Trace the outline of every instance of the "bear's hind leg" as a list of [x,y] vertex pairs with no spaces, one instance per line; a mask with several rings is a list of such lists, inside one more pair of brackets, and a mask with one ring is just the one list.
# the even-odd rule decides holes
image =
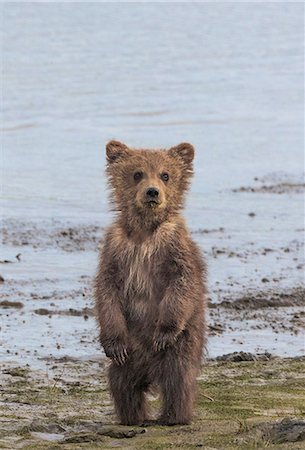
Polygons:
[[188,365],[178,360],[177,356],[173,354],[171,355],[167,355],[160,367],[159,385],[161,389],[163,404],[161,414],[157,422],[162,425],[189,424],[192,418],[193,407],[196,391],[196,376],[197,370],[193,367],[188,367]]
[[130,364],[126,364],[123,366],[118,366],[112,363],[109,369],[109,381],[111,393],[113,398],[116,412],[121,425],[132,425],[141,424],[147,420],[147,408],[145,394],[149,385],[144,375],[137,372]]

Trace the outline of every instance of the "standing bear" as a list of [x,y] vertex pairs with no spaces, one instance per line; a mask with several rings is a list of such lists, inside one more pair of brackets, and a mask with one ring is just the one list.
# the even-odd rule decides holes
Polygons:
[[157,423],[165,425],[186,424],[190,422],[196,393],[196,379],[206,338],[205,313],[206,307],[205,264],[197,246],[193,241],[180,214],[193,171],[194,147],[186,142],[167,150],[153,150],[133,149],[118,141],[111,141],[106,145],[107,171],[116,219],[106,232],[101,250],[94,291],[97,317],[100,330],[100,342],[107,356],[112,360],[109,370],[109,383],[117,414],[121,424],[129,425],[142,424],[149,420],[145,395],[151,384],[158,385],[162,395],[163,407]]

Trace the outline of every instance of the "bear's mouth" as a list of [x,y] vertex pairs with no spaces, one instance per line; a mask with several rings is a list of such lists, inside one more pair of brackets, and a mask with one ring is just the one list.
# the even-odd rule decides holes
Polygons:
[[146,203],[149,207],[154,208],[155,208],[160,205],[160,202],[156,200],[151,199],[147,201],[146,202]]

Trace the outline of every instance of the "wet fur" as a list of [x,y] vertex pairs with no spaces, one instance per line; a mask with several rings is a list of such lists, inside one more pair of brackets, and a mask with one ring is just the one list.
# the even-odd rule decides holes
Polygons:
[[[144,423],[148,418],[145,394],[152,383],[160,386],[163,402],[159,423],[168,425],[190,423],[196,391],[196,376],[199,368],[206,335],[205,318],[205,278],[206,268],[198,247],[192,240],[180,213],[192,173],[193,147],[189,144],[182,144],[169,150],[134,150],[114,140],[106,146],[107,160],[107,171],[117,218],[105,234],[95,284],[96,311],[100,330],[100,341],[106,353],[112,360],[109,370],[109,384],[120,423],[128,425]],[[145,193],[149,185],[159,188],[161,205],[150,208],[145,202]],[[141,182],[136,183],[133,177],[135,172],[140,170],[144,174]],[[166,184],[160,178],[160,174],[165,171],[171,176]]]

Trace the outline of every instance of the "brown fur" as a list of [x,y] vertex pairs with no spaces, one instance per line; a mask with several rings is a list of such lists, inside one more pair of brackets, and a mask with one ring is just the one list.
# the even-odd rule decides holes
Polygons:
[[[145,394],[152,383],[160,387],[164,404],[158,422],[169,425],[190,423],[196,389],[196,378],[205,342],[205,265],[198,248],[191,238],[180,213],[192,173],[193,147],[185,142],[168,150],[135,150],[113,140],[107,144],[107,172],[117,213],[116,220],[106,233],[101,252],[95,287],[96,312],[100,328],[100,341],[107,355],[112,361],[109,371],[109,382],[117,413],[121,423],[129,425],[143,423],[148,419]],[[150,186],[159,190],[158,204],[147,203],[147,190]],[[141,179],[135,180],[133,175],[139,171],[142,175]],[[168,181],[161,179],[164,171],[170,176]]]

